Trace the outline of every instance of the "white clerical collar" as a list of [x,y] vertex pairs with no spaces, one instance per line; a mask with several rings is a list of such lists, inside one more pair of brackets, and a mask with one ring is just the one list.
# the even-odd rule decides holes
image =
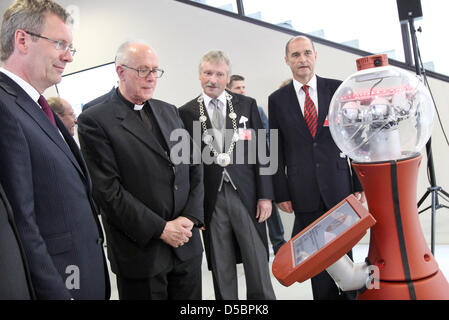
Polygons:
[[9,77],[21,87],[37,104],[37,102],[40,96],[40,93],[33,87],[27,82],[23,79],[10,71],[7,70],[2,67],[0,67],[0,71]]
[[[309,81],[306,85],[308,85],[311,89],[316,91],[317,89],[317,78],[315,74],[314,73],[312,77]],[[303,86],[304,85],[295,79],[293,79],[293,83],[295,90],[295,92],[302,92],[300,91]]]
[[134,110],[137,111],[139,111],[143,109],[145,103],[140,105],[135,104],[134,106]]

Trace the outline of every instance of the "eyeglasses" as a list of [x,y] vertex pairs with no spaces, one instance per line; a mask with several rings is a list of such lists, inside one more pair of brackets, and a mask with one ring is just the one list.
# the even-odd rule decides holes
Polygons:
[[137,72],[139,77],[144,78],[148,77],[150,74],[150,73],[156,78],[160,78],[164,74],[164,70],[157,68],[152,69],[146,68],[140,68],[136,69],[123,64],[124,65],[120,65],[123,67],[134,70]]
[[25,32],[32,36],[44,39],[54,43],[56,47],[57,50],[61,50],[65,52],[70,51],[72,57],[75,55],[76,51],[75,47],[74,49],[72,45],[73,44],[67,44],[67,42],[62,40],[54,40],[47,37],[36,34],[32,32],[26,31]]

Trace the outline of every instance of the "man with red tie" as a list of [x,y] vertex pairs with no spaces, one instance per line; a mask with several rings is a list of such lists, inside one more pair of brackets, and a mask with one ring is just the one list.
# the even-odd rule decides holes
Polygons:
[[15,0],[4,13],[0,34],[0,60],[2,64],[0,75],[0,181],[10,203],[17,229],[29,267],[30,276],[36,298],[40,300],[101,299],[109,298],[110,291],[107,266],[103,250],[103,236],[92,194],[92,185],[86,164],[73,138],[60,119],[51,110],[43,95],[44,91],[61,80],[66,64],[72,62],[75,51],[72,45],[72,35],[69,25],[70,17],[63,7],[50,0]]
[[[347,196],[352,193],[356,192],[358,197],[363,197],[362,189],[356,175],[352,175],[348,159],[343,155],[334,142],[330,133],[328,122],[329,105],[334,93],[342,82],[338,80],[322,78],[315,75],[314,70],[317,54],[314,45],[310,39],[304,36],[298,36],[287,41],[285,61],[292,71],[293,81],[269,95],[269,119],[270,129],[279,130],[279,147],[278,170],[274,177],[275,198],[280,209],[288,213],[295,212],[295,218],[292,237],[298,233]],[[353,298],[350,294],[341,293],[325,270],[312,279],[312,286],[314,300]]]

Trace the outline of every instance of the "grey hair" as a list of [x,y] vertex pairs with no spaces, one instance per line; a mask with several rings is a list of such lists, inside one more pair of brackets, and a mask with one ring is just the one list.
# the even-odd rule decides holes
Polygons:
[[37,34],[41,33],[45,26],[47,14],[53,14],[59,17],[65,24],[72,24],[73,22],[72,18],[64,8],[58,4],[50,0],[15,0],[5,12],[3,18],[0,33],[0,61],[4,61],[8,59],[14,51],[15,43],[15,32],[19,29],[32,32]]
[[134,39],[132,40],[128,40],[121,44],[117,50],[115,58],[115,64],[116,66],[129,63],[129,53],[128,49],[134,44],[141,43],[139,44],[144,44],[149,47],[150,47],[148,43],[146,41],[139,39]]
[[228,69],[228,77],[231,73],[231,65],[230,60],[226,53],[224,51],[218,50],[214,50],[206,53],[202,58],[199,65],[199,73],[201,73],[201,69],[204,62],[216,63],[223,62],[227,65]]

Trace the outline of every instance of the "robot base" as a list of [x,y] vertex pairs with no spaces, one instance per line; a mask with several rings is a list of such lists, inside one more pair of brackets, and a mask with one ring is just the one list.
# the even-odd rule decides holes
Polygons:
[[[430,277],[420,280],[411,282],[414,289],[415,297],[412,297],[413,300],[449,300],[449,290],[447,282],[441,271],[439,271]],[[357,296],[357,300],[411,300],[409,286],[406,282],[392,282],[380,281],[379,289],[369,289],[365,291]]]
[[389,161],[373,163],[353,163],[354,168],[357,173],[366,195],[369,210],[377,222],[371,229],[369,254],[367,261],[378,268],[380,288],[367,290],[359,295],[358,299],[408,299],[449,299],[449,284],[440,270],[434,257],[427,245],[419,222],[416,200],[417,178],[421,155],[414,154],[407,158],[396,161]]

